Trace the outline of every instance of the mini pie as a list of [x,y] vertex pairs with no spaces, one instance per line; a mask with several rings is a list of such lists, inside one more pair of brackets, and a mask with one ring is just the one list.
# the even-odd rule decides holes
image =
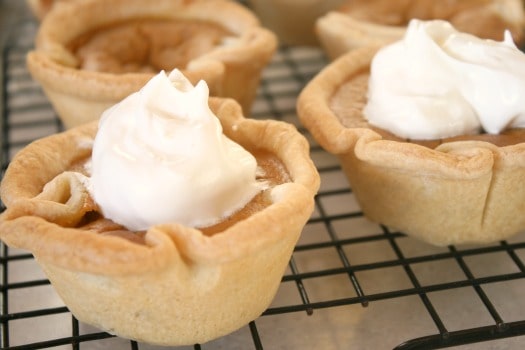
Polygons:
[[525,13],[522,0],[453,0],[444,5],[440,1],[426,0],[361,0],[348,2],[334,11],[328,13],[318,19],[315,26],[316,34],[323,48],[332,60],[350,50],[364,46],[371,46],[384,45],[400,39],[404,35],[407,23],[413,18],[424,20],[437,19],[443,19],[448,21],[461,32],[470,33],[482,38],[502,40],[505,29],[510,30],[516,43],[521,44],[523,40],[523,30],[525,23]]
[[319,187],[319,176],[309,156],[309,143],[291,124],[275,121],[263,121],[243,118],[240,106],[234,100],[211,97],[209,101],[211,108],[221,121],[225,134],[253,154],[264,171],[262,178],[270,182],[271,186],[252,200],[245,208],[217,225],[202,229],[191,228],[175,223],[167,223],[150,227],[146,232],[131,232],[102,217],[86,189],[74,172],[84,169],[82,165],[90,157],[92,143],[97,130],[96,121],[35,141],[17,154],[9,165],[1,184],[1,197],[7,208],[0,216],[0,237],[7,245],[31,251],[70,310],[78,319],[120,336],[150,343],[165,345],[186,345],[205,342],[236,330],[261,315],[273,299],[302,228],[311,215],[314,204],[313,198]]
[[261,72],[276,51],[277,40],[271,32],[261,27],[257,17],[243,6],[232,1],[224,0],[213,1],[201,0],[182,1],[178,0],[84,0],[56,4],[41,23],[37,35],[35,49],[27,55],[27,64],[32,77],[42,85],[44,91],[67,128],[97,119],[104,110],[140,88],[155,74],[161,70],[170,71],[178,67],[194,84],[199,80],[204,79],[210,88],[211,95],[235,98],[241,105],[246,115],[250,110],[260,79]]
[[370,63],[378,48],[360,48],[345,54],[327,66],[301,92],[297,104],[299,118],[320,145],[330,153],[337,155],[364,214],[373,221],[384,224],[435,245],[442,245],[466,243],[487,243],[504,239],[525,229],[525,188],[523,184],[525,177],[525,133],[523,129],[510,129],[499,135],[482,134],[419,142],[401,139],[384,130],[370,126],[364,117],[362,111],[367,102],[366,98]]

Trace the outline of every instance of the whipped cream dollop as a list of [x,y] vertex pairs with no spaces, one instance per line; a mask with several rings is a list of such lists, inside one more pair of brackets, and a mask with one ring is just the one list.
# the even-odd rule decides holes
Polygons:
[[202,81],[193,86],[180,71],[174,70],[168,76],[164,71],[152,78],[142,89],[105,111],[101,118],[93,146],[89,190],[105,217],[134,231],[144,230],[155,224],[175,222],[194,227],[206,227],[217,223],[245,206],[266,184],[256,180],[257,164],[255,158],[246,150],[223,134],[220,122],[208,106],[209,91],[206,83]]
[[424,21],[415,19],[410,21],[404,38],[379,50],[372,60],[367,103],[364,109],[364,115],[370,124],[389,131],[403,138],[416,139],[435,139],[482,132],[496,134],[509,127],[525,127],[525,55],[516,47],[509,32],[505,32],[503,42],[481,39],[469,34],[459,32],[448,22],[442,20]]

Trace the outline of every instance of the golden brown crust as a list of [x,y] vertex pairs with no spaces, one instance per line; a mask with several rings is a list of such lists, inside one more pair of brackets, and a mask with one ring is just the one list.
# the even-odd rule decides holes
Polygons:
[[525,139],[523,131],[519,132],[518,143],[502,147],[483,141],[442,142],[435,149],[401,140],[389,139],[368,127],[361,113],[354,106],[352,116],[356,120],[344,123],[355,126],[345,127],[340,118],[341,105],[337,111],[331,107],[334,97],[345,83],[363,74],[368,68],[377,48],[363,48],[345,54],[328,66],[307,85],[299,97],[297,106],[300,120],[322,147],[339,157],[345,172],[365,214],[373,220],[385,224],[436,245],[467,243],[486,243],[503,239],[525,229],[525,219],[521,214],[525,200],[525,190],[521,184],[525,176]]
[[78,59],[69,47],[72,42],[84,34],[118,23],[142,19],[165,21],[190,21],[205,22],[221,27],[236,38],[236,42],[215,47],[210,51],[193,59],[186,65],[178,68],[194,83],[201,79],[207,80],[212,96],[232,97],[237,100],[248,114],[256,92],[262,69],[268,63],[276,49],[277,41],[273,34],[261,27],[256,17],[242,5],[226,0],[213,1],[201,0],[183,1],[179,0],[140,0],[85,0],[62,4],[54,8],[43,20],[37,34],[36,49],[28,54],[27,63],[31,74],[41,85],[57,112],[68,128],[98,118],[105,109],[141,87],[152,77],[153,73],[137,73],[115,74],[82,70]]
[[395,1],[381,0],[370,1],[363,0],[344,5],[337,11],[333,11],[318,19],[316,23],[316,32],[322,46],[332,60],[350,50],[364,46],[384,45],[400,39],[404,33],[408,22],[414,17],[423,20],[440,19],[447,20],[461,32],[470,33],[482,38],[498,40],[503,40],[503,34],[506,29],[510,30],[516,43],[522,44],[524,36],[525,14],[521,0],[456,0],[448,1],[446,6],[439,2],[428,0],[399,0]]
[[270,205],[210,237],[198,230],[174,223],[154,226],[138,237],[138,242],[121,237],[130,234],[114,226],[115,234],[100,234],[82,227],[82,217],[96,208],[78,174],[67,171],[90,156],[91,144],[97,128],[97,121],[33,142],[14,157],[1,182],[1,196],[8,209],[0,215],[0,238],[10,246],[26,249],[32,252],[71,311],[81,320],[121,336],[157,344],[174,345],[201,343],[231,332],[259,316],[272,300],[298,237],[313,209],[313,198],[319,186],[319,176],[309,156],[309,144],[292,125],[274,121],[260,121],[243,118],[240,106],[232,100],[211,98],[210,106],[221,121],[225,134],[251,151],[267,152],[279,159],[289,176],[288,182],[275,186],[269,193]]

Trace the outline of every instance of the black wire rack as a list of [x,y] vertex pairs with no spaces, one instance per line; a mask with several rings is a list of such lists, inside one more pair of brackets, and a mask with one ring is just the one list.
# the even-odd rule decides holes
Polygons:
[[[328,61],[319,48],[295,47],[281,47],[264,73],[252,114],[253,118],[274,118],[294,124],[310,140],[312,158],[318,167],[322,184],[316,199],[316,208],[296,247],[274,302],[260,317],[238,331],[209,343],[177,348],[182,349],[431,349],[437,348],[518,349],[525,343],[525,264],[525,233],[493,245],[433,247],[367,220],[362,214],[336,158],[323,151],[300,125],[295,112],[295,101],[302,88]],[[78,322],[62,303],[29,252],[12,249],[2,244],[0,248],[1,280],[0,343],[1,349],[161,349],[153,346],[119,338]],[[14,153],[33,140],[62,130],[62,126],[40,88],[31,78],[25,66],[25,54],[31,49],[38,24],[25,11],[23,16],[11,21],[9,35],[4,37],[1,59],[0,85],[2,120],[0,126],[2,175]]]

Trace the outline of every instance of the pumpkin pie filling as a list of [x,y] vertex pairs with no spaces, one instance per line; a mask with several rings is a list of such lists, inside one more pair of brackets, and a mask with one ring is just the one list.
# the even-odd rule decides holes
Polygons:
[[[264,209],[272,203],[269,193],[273,187],[291,181],[290,176],[282,163],[275,155],[263,150],[259,150],[252,153],[256,158],[258,166],[258,171],[257,180],[267,183],[269,187],[262,191],[258,194],[248,203],[238,211],[227,217],[220,222],[212,226],[199,228],[205,235],[211,236],[225,230],[238,222],[247,218],[253,214]],[[145,244],[144,237],[145,231],[134,232],[129,230],[123,226],[116,223],[109,219],[105,218],[93,201],[89,201],[93,206],[92,210],[87,211],[77,226],[77,228],[99,234],[121,237],[137,244]],[[89,176],[86,165],[90,159],[83,159],[72,165],[72,168],[66,171],[72,171],[80,173],[85,176]]]
[[67,47],[75,56],[78,60],[78,68],[91,71],[119,74],[125,73],[142,72],[156,73],[161,70],[171,70],[175,67],[183,68],[192,60],[205,54],[223,43],[224,39],[233,34],[226,29],[219,25],[202,20],[194,20],[182,19],[176,20],[151,19],[130,20],[101,27],[86,33],[70,42]]
[[483,133],[457,136],[433,140],[421,140],[407,139],[399,137],[386,130],[370,125],[363,116],[363,109],[367,102],[368,83],[370,74],[368,69],[359,72],[348,78],[348,80],[339,87],[330,100],[330,108],[338,118],[343,126],[349,128],[368,128],[376,132],[381,135],[383,139],[402,142],[410,142],[434,149],[443,143],[466,140],[475,140],[488,142],[500,147],[517,144],[521,142],[525,142],[525,130],[522,128],[513,128],[504,130],[498,134]]

